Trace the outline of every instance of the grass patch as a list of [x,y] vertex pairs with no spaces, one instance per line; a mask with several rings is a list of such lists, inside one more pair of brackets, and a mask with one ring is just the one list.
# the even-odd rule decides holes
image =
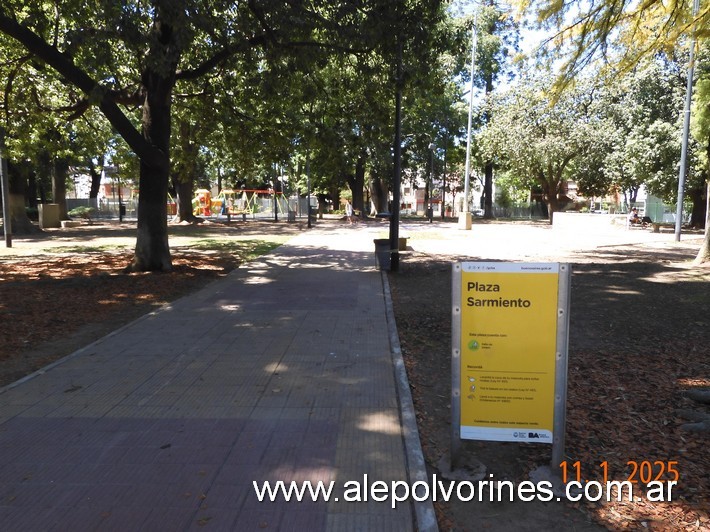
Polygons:
[[43,252],[52,254],[67,253],[74,254],[87,253],[122,252],[130,249],[130,247],[123,245],[97,245],[93,246],[85,245],[79,245],[75,246],[61,246],[46,248],[41,251]]
[[[247,261],[269,252],[287,241],[289,237],[276,237],[267,239],[239,239],[211,238],[190,240],[181,242],[178,246],[171,246],[171,249],[180,250],[194,250],[232,254],[243,260]],[[83,254],[132,251],[132,247],[120,244],[106,244],[102,245],[89,245],[61,246],[45,248],[41,252],[52,254]]]
[[203,251],[209,251],[232,254],[238,257],[242,261],[247,262],[252,260],[273,250],[287,240],[287,238],[275,238],[270,240],[256,239],[241,240],[209,239],[198,240],[186,246],[185,248]]

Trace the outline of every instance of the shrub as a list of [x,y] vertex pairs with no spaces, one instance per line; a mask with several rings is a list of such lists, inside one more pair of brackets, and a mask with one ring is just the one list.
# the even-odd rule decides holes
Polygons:
[[91,222],[91,216],[95,211],[94,207],[80,206],[68,211],[68,215],[72,217],[76,217],[85,219]]

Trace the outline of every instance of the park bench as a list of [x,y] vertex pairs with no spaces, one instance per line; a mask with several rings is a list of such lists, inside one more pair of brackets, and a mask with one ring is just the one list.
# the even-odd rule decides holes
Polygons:
[[69,228],[78,227],[82,225],[82,222],[78,220],[62,220],[60,223],[62,228]]
[[662,228],[663,229],[669,229],[674,230],[675,228],[675,223],[671,222],[652,222],[651,224],[653,233],[660,233]]

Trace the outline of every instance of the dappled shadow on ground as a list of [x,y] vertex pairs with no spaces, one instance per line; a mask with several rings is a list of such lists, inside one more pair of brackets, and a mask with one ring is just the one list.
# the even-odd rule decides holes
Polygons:
[[[311,247],[290,246],[281,252],[260,257],[201,291],[179,301],[66,360],[58,367],[15,388],[1,391],[5,403],[17,408],[5,409],[0,444],[9,453],[0,464],[3,478],[3,514],[14,529],[39,529],[38,516],[60,528],[71,529],[70,523],[101,523],[102,528],[131,529],[136,521],[145,528],[187,529],[207,526],[221,530],[252,530],[284,527],[305,530],[367,528],[368,521],[384,529],[414,529],[410,505],[347,504],[339,487],[340,504],[310,503],[296,507],[282,498],[264,508],[254,497],[254,485],[263,481],[334,481],[337,487],[368,474],[387,484],[407,478],[392,362],[389,353],[380,275],[361,271],[368,258],[356,252],[323,252]],[[115,275],[118,284],[146,277],[178,283],[181,272],[157,275]],[[56,289],[58,280],[46,285]]]
[[645,267],[656,265],[666,265],[677,262],[692,261],[697,254],[697,249],[686,247],[676,247],[668,243],[659,243],[655,244],[636,244],[621,246],[614,245],[610,246],[600,246],[591,251],[577,253],[579,263],[592,262],[619,263],[645,263]]
[[[705,449],[707,435],[681,431],[680,427],[685,421],[676,414],[677,408],[704,409],[684,397],[684,391],[693,386],[710,386],[710,366],[707,347],[710,343],[710,269],[690,267],[693,250],[665,246],[640,245],[600,248],[574,255],[571,301],[567,436],[566,455],[570,463],[579,460],[586,479],[601,479],[600,463],[607,462],[609,480],[627,480],[635,465],[644,461],[668,463],[677,460],[680,480],[671,503],[640,502],[578,505],[602,525],[611,529],[673,528],[679,530],[709,526],[710,461]],[[413,253],[401,264],[399,273],[390,275],[397,324],[418,412],[423,444],[429,464],[434,468],[442,455],[448,454],[450,378],[451,262],[491,259],[471,257],[436,257]],[[464,442],[465,453],[482,461],[496,478],[523,479],[533,467],[549,462],[549,448],[499,443]],[[467,531],[467,508],[440,508],[440,515],[454,519],[448,526]]]
[[[117,251],[110,238],[102,237],[114,251],[78,245],[59,248],[58,252],[42,251],[31,256],[4,257],[0,262],[0,359],[0,386],[7,384],[87,344],[130,321],[226,275],[242,264],[244,254],[264,242],[251,239],[239,241],[235,246],[221,248],[218,241],[216,250],[203,250],[188,245],[175,247],[172,253],[173,271],[168,273],[125,273],[132,256],[127,252]],[[290,246],[283,254],[263,256],[250,263],[248,295],[253,304],[260,304],[259,284],[268,282],[276,267],[317,268],[325,271],[350,271],[368,267],[375,269],[374,254],[343,251],[325,252],[321,249],[305,246]],[[308,305],[313,308],[348,302],[340,293],[322,294],[316,278],[310,288]],[[186,230],[190,235],[225,236],[224,228],[210,228],[215,234],[197,233],[189,226]],[[285,292],[283,305],[304,303],[290,299],[290,294]],[[36,249],[45,250],[43,240]],[[264,225],[256,236],[264,234]],[[113,234],[109,228],[105,234]]]
[[[136,238],[136,222],[98,221],[91,224],[86,223],[78,227],[64,228],[51,228],[28,235],[13,235],[13,242],[18,244],[29,243],[36,245],[43,243],[50,247],[57,243],[97,243],[108,239],[107,244],[118,239],[127,239],[131,240]],[[202,223],[190,224],[168,224],[168,231],[169,237],[222,235],[226,234],[237,235],[262,235],[266,233],[297,234],[305,229],[307,223],[300,221],[290,223],[265,220],[249,220],[245,222],[234,220],[228,223],[226,219],[207,220]],[[136,242],[130,242],[131,246]]]
[[[708,483],[708,460],[703,436],[681,433],[675,408],[698,408],[683,397],[683,389],[709,383],[708,271],[687,267],[695,252],[681,248],[651,244],[603,247],[561,258],[573,264],[567,444],[568,460],[578,460],[591,479],[599,470],[598,463],[609,462],[609,479],[622,480],[629,474],[627,461],[678,461],[681,478],[673,504],[588,505],[585,510],[608,528],[653,528],[660,519],[673,529],[707,527]],[[180,245],[174,256],[176,271],[170,274],[120,274],[130,259],[127,253],[87,253],[78,249],[61,253],[64,263],[43,262],[44,274],[19,271],[17,264],[30,265],[34,260],[4,261],[19,277],[13,279],[0,272],[0,335],[4,354],[10,342],[19,339],[23,344],[11,366],[6,358],[0,368],[15,368],[11,381],[53,359],[83,346],[120,325],[210,281],[222,278],[239,263],[227,253],[206,254]],[[492,260],[488,257],[434,256],[412,251],[402,255],[399,273],[390,275],[397,323],[415,400],[423,447],[432,470],[449,449],[451,265],[455,260]],[[579,517],[569,506],[540,505],[530,510],[470,503],[438,507],[442,529],[468,530],[481,528],[507,530],[545,523],[550,529],[570,525],[583,530]],[[496,479],[523,479],[533,467],[549,461],[549,447],[470,442],[463,445],[468,454],[484,462]],[[339,271],[361,268],[363,255],[357,252],[335,252],[314,258],[314,248],[290,246],[288,263],[295,267]],[[250,222],[233,226],[176,226],[170,235],[205,234],[206,239],[225,232],[301,231],[299,225],[264,223],[260,228]],[[271,266],[284,265],[283,258],[265,257],[254,262],[247,273],[249,304],[259,304],[259,284],[269,282]],[[319,295],[318,283],[312,283],[313,299],[292,302],[307,308],[346,304],[349,293]],[[76,326],[99,323],[106,328],[77,336],[75,343],[57,347]],[[92,229],[67,239],[62,245],[95,239]],[[135,237],[135,227],[107,229],[105,234]],[[41,331],[52,337],[51,349],[42,352]],[[6,302],[36,301],[27,314],[22,314],[23,305]],[[71,279],[56,278],[55,273],[71,271]],[[370,253],[365,266],[374,268],[374,254]],[[552,254],[539,260],[561,260]],[[500,514],[517,519],[503,522]],[[27,331],[16,328],[29,322]]]
[[213,223],[169,226],[170,238],[177,243],[172,249],[173,271],[169,273],[127,273],[123,271],[133,258],[130,248],[135,242],[135,228],[128,224],[111,223],[52,230],[17,240],[16,247],[2,249],[0,257],[0,341],[3,347],[0,353],[0,384],[10,382],[86,344],[129,321],[226,274],[242,263],[243,257],[274,245],[252,238],[276,232],[280,235],[298,233],[301,229],[299,224],[251,222],[229,225]]
[[123,273],[131,257],[123,253],[83,252],[73,254],[49,255],[38,257],[0,261],[0,343],[3,347],[0,356],[0,386],[13,381],[60,357],[70,353],[128,322],[174,299],[222,276],[239,264],[229,255],[214,257],[177,252],[173,257],[174,271],[168,274],[154,273]]

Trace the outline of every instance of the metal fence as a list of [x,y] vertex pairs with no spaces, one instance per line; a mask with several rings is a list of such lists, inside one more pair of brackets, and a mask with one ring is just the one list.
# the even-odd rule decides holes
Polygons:
[[[294,197],[286,198],[282,195],[276,196],[265,194],[251,196],[248,201],[237,200],[232,207],[233,217],[242,216],[247,219],[273,219],[276,212],[279,217],[297,218],[306,217],[308,212],[308,198]],[[119,218],[121,207],[123,207],[123,216],[129,218],[137,218],[138,199],[126,199],[120,202],[116,199],[78,198],[66,198],[66,204],[68,212],[77,207],[91,207],[95,209],[92,218],[101,219]],[[199,216],[224,217],[228,214],[217,204],[210,209],[209,214],[200,211]],[[317,208],[311,200],[311,206],[314,212]]]

